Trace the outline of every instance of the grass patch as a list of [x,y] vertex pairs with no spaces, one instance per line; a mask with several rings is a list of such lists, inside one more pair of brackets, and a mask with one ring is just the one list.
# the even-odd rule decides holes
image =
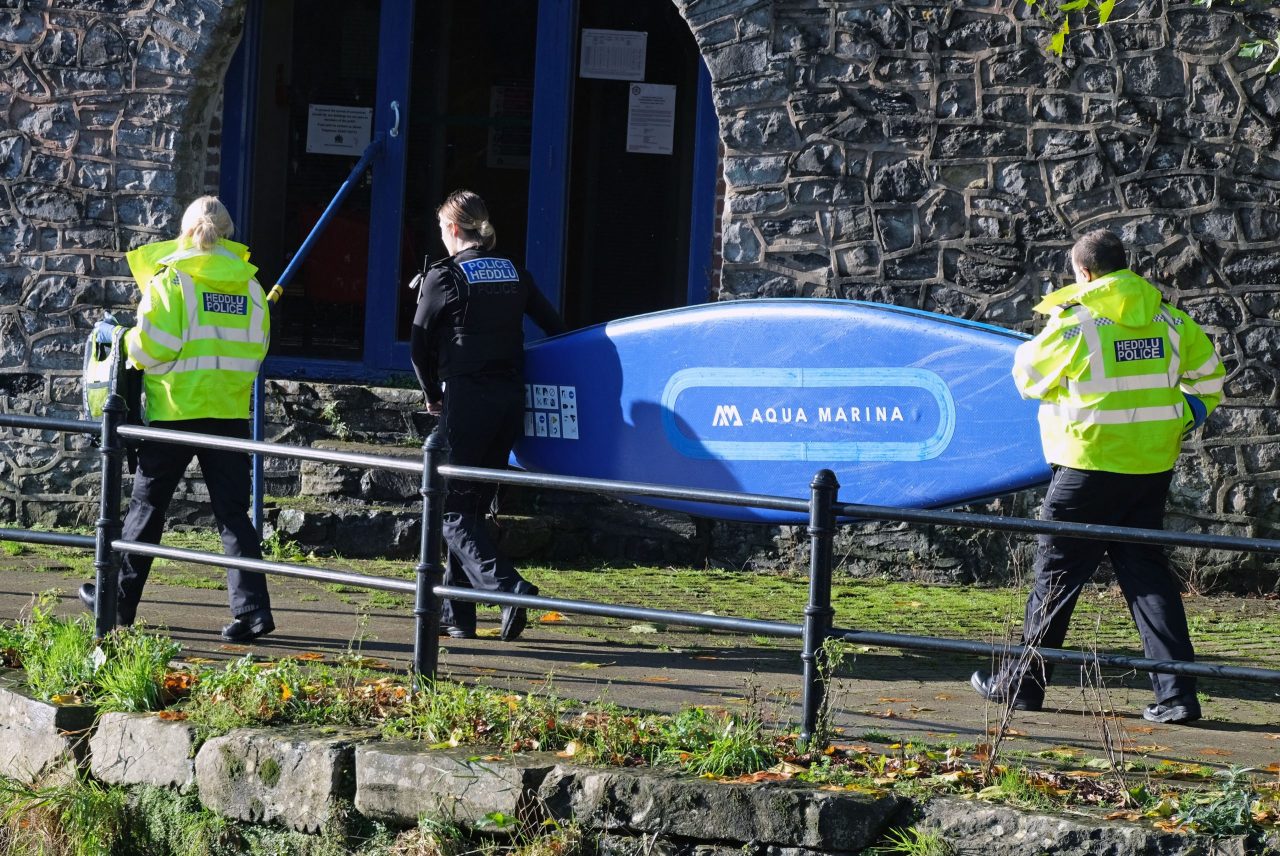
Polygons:
[[68,784],[53,786],[28,785],[13,779],[0,777],[0,851],[10,856],[110,856],[121,839],[125,823],[125,792],[120,789],[106,787],[88,779],[79,778]]
[[179,653],[180,646],[166,637],[145,633],[137,628],[118,628],[99,642],[95,639],[91,615],[79,615],[73,618],[61,618],[53,615],[54,593],[40,595],[23,620],[0,628],[0,653],[7,664],[24,669],[28,686],[37,697],[57,702],[86,702],[94,704],[104,711],[145,711],[161,709],[164,701],[164,681],[169,662]]

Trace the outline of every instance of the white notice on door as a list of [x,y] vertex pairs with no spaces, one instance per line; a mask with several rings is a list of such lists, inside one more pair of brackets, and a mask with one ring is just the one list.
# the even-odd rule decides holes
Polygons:
[[621,80],[644,80],[647,38],[646,32],[596,29],[582,29],[579,77]]
[[372,108],[367,108],[333,105],[309,104],[306,152],[312,153],[360,156],[371,139]]
[[626,151],[633,153],[672,154],[675,113],[676,86],[656,84],[634,83],[629,87],[630,97]]

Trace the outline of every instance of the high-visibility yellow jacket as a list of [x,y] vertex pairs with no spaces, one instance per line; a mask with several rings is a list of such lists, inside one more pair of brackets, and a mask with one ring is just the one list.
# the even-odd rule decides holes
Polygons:
[[1180,452],[1182,435],[1194,421],[1183,395],[1196,396],[1210,413],[1221,401],[1225,370],[1207,336],[1187,314],[1164,302],[1157,288],[1127,269],[1051,292],[1035,309],[1051,316],[1044,331],[1017,349],[1013,374],[1022,397],[1040,399],[1039,419],[1043,449],[1047,462],[1079,469],[1136,474],[1160,473],[1172,468]]
[[246,246],[223,239],[209,251],[198,251],[186,238],[149,244],[129,252],[126,259],[142,291],[136,326],[128,331],[125,340],[129,364],[144,371],[147,422],[208,418],[244,419],[249,417],[251,393],[259,367],[267,352],[270,329],[269,308],[264,291],[254,277],[258,269],[249,262]]

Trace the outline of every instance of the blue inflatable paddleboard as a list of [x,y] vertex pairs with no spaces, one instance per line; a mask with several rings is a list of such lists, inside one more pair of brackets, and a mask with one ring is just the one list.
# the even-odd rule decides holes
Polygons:
[[[513,452],[513,463],[529,471],[805,498],[816,471],[829,467],[840,481],[839,501],[900,507],[945,508],[1045,483],[1051,475],[1040,450],[1036,402],[1019,398],[1010,374],[1014,349],[1027,337],[999,328],[894,306],[852,301],[805,299],[752,300],[702,305],[622,319],[535,342],[526,347],[525,429]],[[731,520],[776,523],[805,522],[806,516],[774,511],[638,498],[653,506]]]

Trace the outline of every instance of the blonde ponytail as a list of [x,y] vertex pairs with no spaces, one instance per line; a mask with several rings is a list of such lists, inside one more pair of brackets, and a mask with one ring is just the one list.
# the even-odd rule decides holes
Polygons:
[[496,243],[496,232],[490,221],[487,207],[481,197],[473,192],[459,189],[453,192],[437,209],[437,216],[441,221],[456,224],[467,241],[481,245],[486,250],[492,250]]
[[234,231],[234,225],[226,208],[216,196],[205,196],[197,199],[188,206],[182,218],[181,235],[189,239],[197,249],[208,250],[215,246],[219,239],[229,237]]

